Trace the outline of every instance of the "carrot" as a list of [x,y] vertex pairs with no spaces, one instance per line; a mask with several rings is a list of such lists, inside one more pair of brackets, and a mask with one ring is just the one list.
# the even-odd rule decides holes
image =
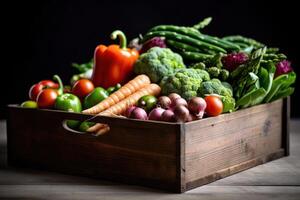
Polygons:
[[149,85],[148,85],[131,95],[126,98],[118,103],[114,105],[102,112],[97,115],[101,115],[110,116],[115,115],[119,115],[125,112],[127,108],[136,104],[139,99],[143,96],[148,95],[152,95],[156,96],[160,94],[161,88],[156,84],[151,84]]
[[98,123],[93,126],[89,127],[86,131],[89,132],[96,132],[101,129],[105,127],[106,126],[108,125],[105,124]]
[[131,95],[140,89],[151,83],[149,77],[145,75],[139,75],[133,79],[123,86],[118,90],[110,95],[110,96],[101,102],[94,106],[88,109],[82,111],[83,113],[88,114],[97,114],[116,104],[121,101],[127,97]]
[[[147,95],[151,95],[158,96],[161,90],[161,88],[156,84],[150,84],[141,89],[123,100],[104,111],[96,115],[110,116],[119,115],[125,112],[127,108],[136,104],[139,99],[143,96]],[[102,124],[98,123],[88,129],[88,132],[92,132],[96,131],[98,135],[103,134],[109,130],[107,127]]]
[[110,129],[111,128],[107,125],[97,131],[95,135],[97,136],[102,135],[109,131]]

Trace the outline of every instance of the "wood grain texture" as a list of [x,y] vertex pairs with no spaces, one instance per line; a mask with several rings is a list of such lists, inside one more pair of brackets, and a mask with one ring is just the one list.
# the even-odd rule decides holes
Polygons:
[[290,154],[290,97],[288,97],[283,100],[282,117],[282,136],[283,134],[282,142],[282,146],[285,150],[285,156],[289,156]]
[[67,119],[79,119],[67,113],[27,109],[20,109],[12,106],[9,113],[8,130],[8,156],[10,163],[19,164],[32,167],[37,167],[74,174],[78,174],[104,178],[132,183],[137,183],[145,185],[150,185],[173,190],[176,186],[177,182],[176,175],[176,136],[178,133],[177,124],[161,124],[158,126],[153,123],[141,121],[127,120],[115,118],[102,117],[95,119],[96,122],[105,121],[112,127],[108,134],[97,137],[87,134],[72,133],[66,130],[62,125],[62,120]]
[[[283,102],[280,100],[269,104],[261,105],[239,111],[234,113],[222,115],[216,118],[209,118],[202,120],[202,124],[194,122],[186,124],[185,131],[185,150],[184,154],[185,178],[186,190],[211,182],[232,174],[263,163],[264,160],[273,160],[265,158],[271,157],[275,159],[284,156],[282,146],[282,122]],[[225,170],[228,173],[219,173],[221,172]],[[234,166],[234,170],[230,170]]]
[[6,165],[6,121],[0,121],[0,161],[0,199],[7,200],[70,200],[105,200],[109,199],[118,200],[138,200],[142,199],[157,200],[218,200],[262,199],[267,200],[298,200],[300,195],[300,120],[291,120],[291,146],[290,156],[267,163],[219,180],[209,184],[198,187],[183,194],[174,194],[163,191],[150,188],[112,182],[94,178],[89,178],[81,176],[74,176],[42,170],[14,167]]
[[[81,133],[69,130],[61,122],[68,119],[84,121],[91,118],[91,115],[50,110],[39,110],[22,108],[15,106],[9,106],[8,131],[8,159],[10,164],[39,168],[73,174],[95,177],[133,184],[144,185],[181,193],[196,187],[219,179],[283,156],[288,144],[288,118],[288,101],[279,100],[275,102],[241,110],[232,113],[183,124],[136,120],[103,116],[93,117],[92,121],[110,125],[110,130],[107,134],[96,137],[87,133]],[[282,117],[284,113],[287,117]]]

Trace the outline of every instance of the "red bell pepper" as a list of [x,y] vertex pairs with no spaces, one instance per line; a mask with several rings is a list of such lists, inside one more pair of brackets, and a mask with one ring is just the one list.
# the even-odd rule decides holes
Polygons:
[[98,45],[95,50],[94,55],[94,65],[92,77],[91,79],[95,87],[99,87],[107,88],[115,85],[119,83],[125,83],[130,80],[131,76],[133,72],[133,67],[139,55],[138,50],[126,48],[127,43],[125,34],[121,30],[117,30],[111,33],[111,39],[115,40],[118,36],[120,41],[120,45],[112,45],[108,46],[102,45]]

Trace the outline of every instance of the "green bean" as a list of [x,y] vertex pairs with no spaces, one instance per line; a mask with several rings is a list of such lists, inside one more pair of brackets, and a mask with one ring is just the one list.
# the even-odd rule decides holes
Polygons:
[[207,26],[209,25],[212,20],[212,17],[208,17],[206,18],[198,23],[199,24],[196,24],[192,27],[194,28],[198,30],[198,29],[202,29]]
[[185,51],[184,52],[180,52],[180,54],[181,54],[183,58],[188,60],[197,62],[206,61],[206,60],[211,58],[214,56],[207,54],[193,52],[189,52]]
[[223,40],[217,37],[204,34],[202,34],[202,35],[204,39],[205,40],[209,41],[213,44],[215,44],[226,49],[235,51],[239,51],[240,49],[240,47],[236,44],[229,41]]
[[173,39],[180,42],[189,44],[193,46],[197,47],[206,52],[210,52],[208,50],[216,52],[219,52],[226,53],[226,50],[217,46],[210,44],[206,42],[195,39],[185,35],[174,32],[168,31],[155,31],[153,32],[149,32],[144,36],[143,40],[145,41],[153,37],[158,36],[163,36],[167,38],[168,39]]
[[275,60],[273,59],[283,60],[287,58],[284,54],[280,54],[268,53],[269,54],[264,54],[263,59],[266,60]]
[[[249,47],[249,45],[244,43],[239,42],[235,42],[233,43],[237,45],[242,49]],[[225,39],[224,41],[226,41]]]
[[277,53],[279,50],[279,48],[275,48],[271,47],[272,48],[267,48],[266,53]]
[[198,40],[212,44],[222,48],[226,50],[236,50],[238,51],[240,49],[239,46],[227,41],[224,41],[216,37],[214,37],[202,34],[197,30],[191,27],[187,27],[171,25],[160,25],[152,28],[148,33],[150,32],[163,31],[167,31],[174,32],[188,36]]
[[202,51],[200,50],[199,49],[195,47],[184,43],[169,39],[166,40],[168,46],[169,48],[169,46],[179,50],[182,51],[200,52]]
[[222,38],[222,39],[233,42],[237,42],[247,44],[250,46],[253,46],[257,48],[261,48],[261,47],[265,46],[265,45],[251,38],[249,38],[242,36],[238,35],[235,35],[231,36],[227,36]]

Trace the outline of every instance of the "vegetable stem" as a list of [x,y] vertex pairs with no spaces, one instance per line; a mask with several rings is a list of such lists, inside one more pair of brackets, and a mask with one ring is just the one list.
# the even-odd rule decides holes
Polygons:
[[63,84],[59,76],[58,75],[54,75],[53,78],[53,80],[57,81],[59,85],[59,87],[57,91],[58,91],[58,95],[64,94],[63,93]]
[[119,44],[121,49],[125,49],[127,46],[127,40],[125,35],[122,31],[118,30],[116,30],[112,32],[110,37],[111,37],[112,40],[114,40],[118,37],[120,41],[120,43]]

